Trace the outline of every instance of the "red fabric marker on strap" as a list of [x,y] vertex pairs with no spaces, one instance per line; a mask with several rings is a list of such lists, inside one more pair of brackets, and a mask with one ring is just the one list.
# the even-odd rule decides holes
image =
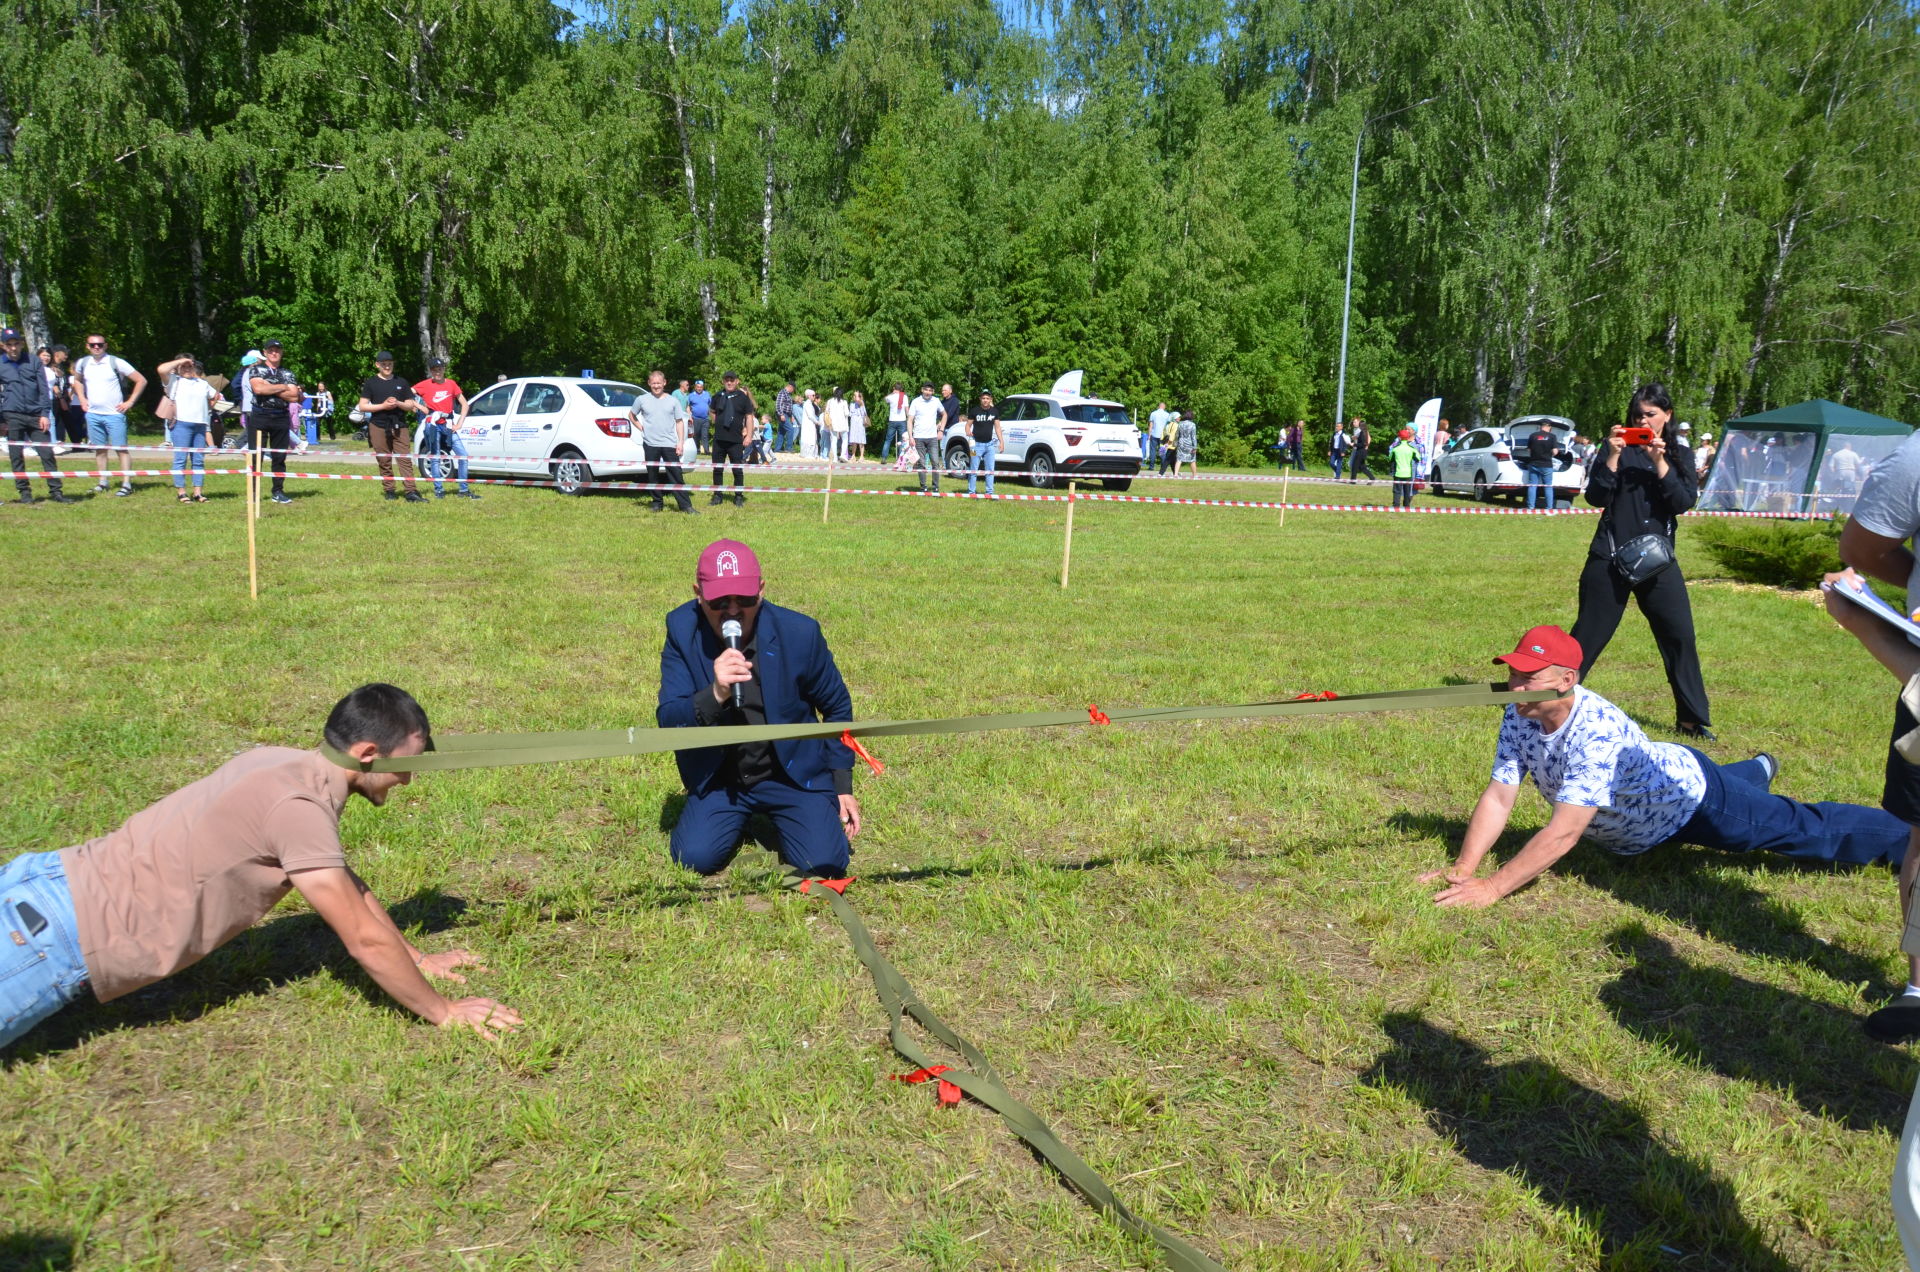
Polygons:
[[1330,690],[1317,692],[1308,691],[1296,695],[1290,701],[1336,701],[1339,695],[1335,692]]
[[856,738],[849,731],[845,731],[841,736],[840,740],[852,750],[857,757],[869,765],[874,775],[878,776],[885,772],[885,765],[868,752]]
[[1090,722],[1097,725],[1107,725],[1111,723],[1110,717],[1095,704],[1089,704],[1088,709]]
[[[934,1080],[941,1074],[948,1071],[951,1066],[936,1065],[904,1074],[890,1075],[890,1079],[914,1085]],[[939,1079],[936,1092],[939,1105],[946,1107],[957,1106],[962,1100],[964,1094],[956,1084]]]
[[816,885],[840,895],[844,896],[847,887],[856,880],[852,877],[838,879],[831,879],[813,878],[802,880],[798,886],[798,891],[804,895],[809,893],[812,886]]

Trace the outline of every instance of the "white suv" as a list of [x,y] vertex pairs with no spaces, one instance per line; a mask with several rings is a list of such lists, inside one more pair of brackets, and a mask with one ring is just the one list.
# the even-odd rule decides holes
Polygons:
[[[998,474],[1024,471],[1034,487],[1048,489],[1067,479],[1099,477],[1107,490],[1127,491],[1141,466],[1139,433],[1122,404],[1081,395],[1083,371],[1075,370],[1059,378],[1046,394],[1014,394],[996,400],[1007,442],[994,465]],[[967,413],[978,401],[963,401],[961,423],[945,432],[945,467],[963,472],[971,466]]]
[[[643,390],[636,385],[618,381],[552,376],[528,376],[496,383],[470,395],[467,417],[459,432],[469,454],[470,469],[476,473],[549,477],[563,494],[579,494],[592,481],[644,479],[645,463],[639,430],[628,420],[628,410]],[[415,431],[415,454],[419,456],[419,430]]]
[[1517,457],[1524,456],[1527,438],[1543,423],[1565,450],[1553,465],[1552,486],[1554,501],[1574,503],[1586,487],[1586,467],[1572,458],[1571,445],[1575,432],[1574,422],[1566,417],[1546,415],[1519,416],[1501,428],[1476,428],[1454,438],[1430,467],[1429,484],[1434,494],[1471,492],[1476,499],[1490,502],[1496,494],[1508,494],[1518,501],[1524,500],[1525,478]]

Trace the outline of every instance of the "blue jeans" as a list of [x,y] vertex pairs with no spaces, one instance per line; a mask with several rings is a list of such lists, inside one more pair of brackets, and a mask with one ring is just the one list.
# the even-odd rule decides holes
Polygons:
[[183,491],[186,485],[186,473],[189,466],[193,471],[193,484],[197,491],[204,483],[205,456],[202,452],[207,445],[207,424],[173,422],[168,428],[170,445],[175,448],[172,458],[173,484]]
[[1345,457],[1345,453],[1334,453],[1330,460],[1333,478],[1338,481],[1342,476],[1342,468]]
[[976,478],[984,471],[986,479],[986,494],[991,497],[994,493],[994,481],[995,465],[999,448],[997,442],[975,442],[973,446],[967,489],[969,494],[975,493]]
[[778,436],[775,446],[776,451],[791,451],[798,447],[798,427],[791,418],[779,421],[778,428]]
[[1525,464],[1523,468],[1527,509],[1535,508],[1536,491],[1543,495],[1546,508],[1551,511],[1554,507],[1555,495],[1552,483],[1552,469],[1550,465]]
[[426,466],[433,479],[436,495],[444,494],[443,485],[449,468],[455,469],[457,488],[463,492],[467,490],[469,477],[468,452],[458,432],[452,428],[444,425],[427,425],[422,440],[422,452],[434,456],[427,460]]
[[1764,766],[1755,759],[1722,766],[1690,747],[1706,778],[1706,790],[1698,810],[1674,837],[1679,842],[1736,852],[1766,850],[1803,860],[1855,865],[1881,863],[1897,868],[1903,860],[1909,840],[1908,824],[1879,808],[1835,802],[1808,804],[1769,792]]
[[739,850],[744,823],[751,814],[766,815],[775,824],[777,853],[788,866],[802,874],[833,878],[845,877],[850,859],[850,849],[834,792],[801,789],[777,775],[748,789],[717,787],[703,794],[690,794],[669,838],[673,861],[700,874],[711,875],[727,867]]
[[25,853],[0,868],[0,1048],[6,1047],[87,990],[89,976],[80,948],[72,899],[59,852]]
[[889,422],[886,432],[883,453],[881,457],[883,461],[892,459],[904,442],[905,426],[904,422]]

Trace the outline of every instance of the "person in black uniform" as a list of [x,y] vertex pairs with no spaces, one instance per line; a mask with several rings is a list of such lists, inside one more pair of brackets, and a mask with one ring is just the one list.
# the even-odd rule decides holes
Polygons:
[[283,347],[279,340],[270,340],[262,345],[263,359],[244,372],[249,381],[254,401],[249,417],[246,438],[247,448],[252,449],[257,438],[262,440],[268,452],[272,472],[271,501],[277,504],[289,504],[293,502],[284,490],[287,454],[291,447],[292,405],[304,395],[292,371],[282,365]]
[[744,467],[746,448],[753,442],[757,429],[757,405],[751,394],[740,387],[738,374],[730,372],[723,376],[723,391],[712,398],[710,407],[713,471],[713,492],[709,504],[723,503],[723,463],[731,462],[734,488],[733,501],[737,507],[744,505]]
[[[1709,705],[1701,670],[1685,580],[1672,553],[1678,516],[1695,506],[1698,490],[1692,451],[1679,440],[1667,387],[1651,382],[1634,391],[1627,408],[1625,424],[1612,427],[1591,470],[1585,494],[1589,503],[1604,510],[1579,580],[1579,613],[1571,633],[1579,643],[1586,659],[1580,670],[1584,681],[1614,635],[1630,595],[1636,598],[1659,648],[1675,703],[1677,733],[1712,740]],[[1619,548],[1646,534],[1664,539],[1669,563],[1637,583],[1630,582],[1614,558]],[[1651,429],[1652,441],[1639,445],[1626,445],[1623,434],[1628,426]]]

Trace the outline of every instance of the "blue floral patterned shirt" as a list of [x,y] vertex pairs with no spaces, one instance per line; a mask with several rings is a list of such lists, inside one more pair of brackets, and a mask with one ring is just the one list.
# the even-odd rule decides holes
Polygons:
[[1643,852],[1673,837],[1692,816],[1705,794],[1705,778],[1697,758],[1685,746],[1652,742],[1638,725],[1610,701],[1576,685],[1574,711],[1551,735],[1507,706],[1497,744],[1491,780],[1514,786],[1530,775],[1547,801],[1597,809],[1585,835],[1609,851],[1629,855]]

